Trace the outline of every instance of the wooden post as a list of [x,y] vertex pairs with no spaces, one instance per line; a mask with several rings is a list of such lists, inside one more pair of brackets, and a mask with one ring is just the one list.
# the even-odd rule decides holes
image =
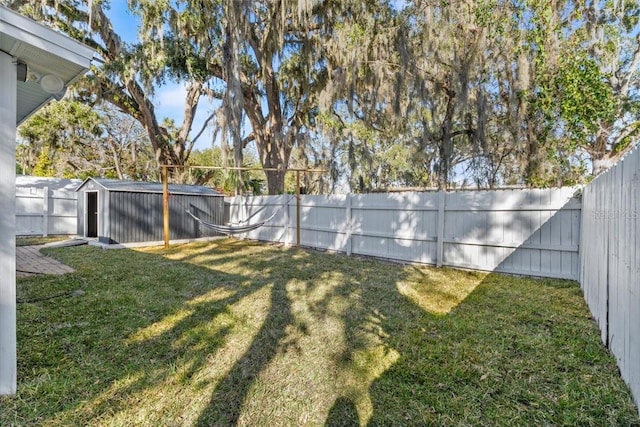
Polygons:
[[300,171],[296,169],[296,202],[297,200],[296,207],[296,246],[300,247],[300,242],[301,238],[300,237],[301,233],[300,232],[300,198],[301,200],[300,191]]
[[164,246],[165,250],[169,248],[170,235],[169,220],[169,202],[168,179],[168,166],[162,166],[162,173],[163,195],[163,226]]

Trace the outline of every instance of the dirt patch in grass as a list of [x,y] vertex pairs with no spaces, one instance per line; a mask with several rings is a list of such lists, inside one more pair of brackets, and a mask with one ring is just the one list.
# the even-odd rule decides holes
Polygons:
[[167,251],[159,249],[105,251],[89,246],[47,250],[78,270],[68,276],[28,278],[18,281],[18,297],[27,301],[76,288],[80,278],[87,284],[82,295],[18,305],[19,365],[19,395],[0,399],[0,425],[474,425],[639,425],[637,411],[611,357],[600,343],[599,334],[575,282],[531,279],[426,267],[406,267],[336,255],[229,240],[176,246]]
[[16,246],[28,246],[43,245],[49,243],[66,240],[70,237],[65,235],[66,236],[49,236],[45,237],[41,236],[25,236],[16,238]]

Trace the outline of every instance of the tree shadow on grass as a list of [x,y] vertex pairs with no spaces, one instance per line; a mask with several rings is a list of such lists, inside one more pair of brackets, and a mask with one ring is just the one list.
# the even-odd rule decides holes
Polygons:
[[[197,425],[316,424],[341,425],[488,425],[507,420],[516,424],[596,424],[603,420],[617,425],[632,424],[638,421],[630,396],[616,374],[615,363],[603,349],[575,282],[533,279],[442,269],[402,268],[396,265],[313,252],[273,249],[284,256],[246,264],[263,272],[272,285],[268,313],[248,348],[216,386],[204,411],[200,414]],[[256,405],[271,406],[270,410],[254,411]],[[278,408],[289,405],[295,410]]]
[[354,404],[349,398],[342,396],[335,401],[328,414],[325,426],[328,427],[338,427],[359,426],[359,418],[358,413]]
[[[269,313],[249,348],[215,389],[206,408],[200,416],[197,425],[293,425],[297,424],[358,425],[362,417],[359,412],[371,411],[371,403],[368,399],[368,387],[374,379],[393,363],[394,352],[385,342],[389,336],[382,326],[387,318],[394,326],[393,333],[401,333],[412,324],[406,321],[434,317],[397,292],[395,282],[404,279],[407,271],[399,266],[349,258],[342,256],[290,250],[289,255],[298,255],[280,264],[270,263],[278,279],[273,280]],[[260,403],[252,402],[253,398],[262,398],[261,405],[272,405],[272,410],[252,410]],[[401,317],[396,316],[395,310],[403,312]],[[273,384],[265,384],[265,378]]]
[[620,379],[613,359],[601,345],[597,328],[590,318],[577,283],[563,280],[522,278],[490,273],[473,292],[447,315],[430,318],[414,314],[404,321],[413,328],[400,334],[390,319],[398,315],[385,310],[383,329],[397,331],[388,337],[385,344],[399,351],[398,361],[373,382],[369,391],[374,410],[368,425],[637,425],[640,421],[628,391]]
[[[637,425],[640,421],[628,390],[620,379],[613,359],[604,349],[586,308],[577,283],[564,280],[536,279],[445,269],[441,270],[402,268],[373,261],[361,261],[333,255],[330,272],[309,279],[298,295],[290,289],[291,307],[299,305],[300,298],[306,298],[309,317],[319,322],[332,317],[341,327],[324,366],[333,373],[332,405],[327,406],[321,401],[315,402],[318,412],[326,411],[326,424],[337,425],[494,425],[498,423],[524,425],[588,425],[592,424]],[[335,274],[340,279],[327,289],[327,281]],[[293,322],[303,310],[293,308]],[[317,292],[321,298],[309,298]]]
[[[637,422],[628,394],[615,374],[615,362],[604,352],[575,282],[526,279],[459,271],[407,268],[373,261],[247,243],[221,242],[146,252],[119,251],[106,254],[94,249],[65,249],[61,254],[90,283],[83,298],[24,308],[36,323],[56,322],[41,335],[37,326],[23,328],[21,340],[34,339],[34,355],[24,355],[21,377],[33,384],[45,375],[68,376],[67,382],[47,390],[26,384],[37,395],[34,402],[66,396],[55,413],[34,414],[32,418],[65,424],[122,423],[145,425],[173,424],[192,425],[425,425],[494,424],[506,417],[513,424],[598,424],[594,419],[620,425]],[[39,366],[38,352],[54,351],[59,366]],[[85,326],[70,324],[82,312],[92,312]],[[103,256],[101,265],[90,266],[83,259]]]
[[[72,275],[32,279],[21,282],[21,296],[39,297],[86,282],[85,294],[77,298],[62,298],[21,305],[23,324],[18,339],[29,342],[30,354],[21,353],[21,378],[26,393],[35,393],[44,413],[32,414],[41,419],[59,420],[64,423],[81,423],[112,416],[131,406],[136,395],[164,385],[178,389],[181,385],[198,382],[198,387],[205,388],[219,378],[198,375],[211,361],[211,356],[230,351],[228,340],[240,330],[257,326],[263,321],[252,313],[233,308],[246,299],[257,300],[256,311],[267,308],[263,297],[278,294],[278,286],[273,283],[266,271],[253,275],[234,274],[167,259],[160,255],[125,250],[104,252],[94,248],[71,248],[56,253],[79,270]],[[174,417],[180,419],[181,407],[173,413],[148,414],[147,423],[153,423],[153,416],[164,422]],[[46,402],[65,395],[64,403],[57,405],[56,413],[52,414]],[[34,387],[33,382],[46,375],[50,380],[47,387]],[[273,253],[263,261],[276,263],[285,253]],[[237,248],[223,247],[218,255],[221,260]],[[98,258],[102,261],[87,265],[86,258]],[[251,362],[259,368],[261,361],[252,357]],[[268,310],[267,325],[275,314]],[[174,396],[169,392],[160,399],[168,399]],[[241,347],[245,343],[241,340],[235,344]],[[16,414],[16,419],[23,418],[24,414]]]
[[286,328],[294,322],[291,312],[290,302],[286,293],[285,283],[278,281],[272,283],[268,314],[254,338],[250,346],[225,377],[218,383],[207,407],[200,416],[196,425],[201,427],[216,425],[223,426],[236,425],[243,409],[243,403],[251,386],[269,362],[283,346],[283,342],[286,336]]

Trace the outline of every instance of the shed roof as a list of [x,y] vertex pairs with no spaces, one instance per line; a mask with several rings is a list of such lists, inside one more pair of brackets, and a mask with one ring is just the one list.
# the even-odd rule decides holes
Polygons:
[[[92,182],[106,191],[122,192],[157,193],[163,193],[163,188],[162,183],[142,182],[112,179],[94,178],[87,178],[75,191],[80,191],[91,184],[88,183]],[[222,194],[210,188],[204,186],[200,186],[183,184],[169,184],[169,193],[174,194],[213,196],[223,196]]]
[[[74,81],[82,76],[89,67],[95,51],[83,44],[49,28],[44,27],[31,19],[17,13],[0,4],[0,49],[22,62],[26,64],[30,73],[36,73],[41,76],[51,74],[61,78],[65,88]],[[44,91],[37,81],[29,80],[25,82],[17,82],[17,112],[16,123],[20,123],[41,106],[49,100],[60,96],[60,94],[53,95]]]

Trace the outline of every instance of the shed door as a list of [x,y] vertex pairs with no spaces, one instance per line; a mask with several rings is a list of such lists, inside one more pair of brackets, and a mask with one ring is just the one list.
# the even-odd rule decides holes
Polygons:
[[98,237],[98,192],[87,192],[87,230],[86,237]]

